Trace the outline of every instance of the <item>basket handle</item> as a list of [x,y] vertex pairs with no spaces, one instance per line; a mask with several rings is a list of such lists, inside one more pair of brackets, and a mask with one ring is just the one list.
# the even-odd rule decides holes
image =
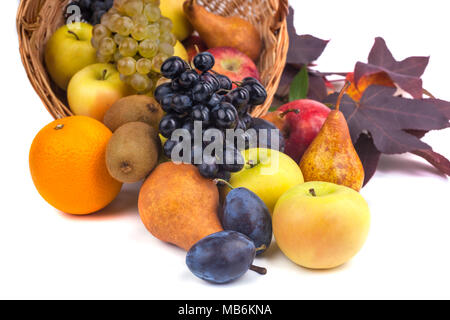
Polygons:
[[271,27],[272,30],[276,30],[280,29],[281,25],[286,18],[288,14],[289,9],[289,5],[288,0],[279,0],[278,3],[278,8],[276,13]]

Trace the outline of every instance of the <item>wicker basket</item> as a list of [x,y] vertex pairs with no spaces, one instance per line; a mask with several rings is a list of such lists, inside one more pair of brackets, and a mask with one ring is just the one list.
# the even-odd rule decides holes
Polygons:
[[[56,29],[64,24],[62,11],[69,0],[20,0],[17,16],[17,26],[21,58],[30,81],[35,90],[41,98],[46,108],[54,118],[61,118],[72,114],[67,105],[66,94],[51,81],[46,71],[44,63],[44,50],[46,42]],[[270,106],[274,95],[278,86],[285,63],[289,43],[285,17],[288,11],[288,0],[196,0],[213,12],[224,16],[235,15],[240,16],[254,24],[260,33],[263,41],[263,47],[258,64],[262,82],[266,87],[268,94],[268,98],[264,104],[255,108],[253,116],[260,116],[266,113]]]

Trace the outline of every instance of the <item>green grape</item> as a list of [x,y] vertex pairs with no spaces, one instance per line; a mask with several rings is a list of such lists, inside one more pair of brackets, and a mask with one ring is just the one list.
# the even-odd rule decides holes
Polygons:
[[131,57],[135,55],[137,53],[138,49],[138,45],[137,41],[131,38],[127,37],[128,38],[123,39],[119,47],[119,50],[122,55],[126,57]]
[[98,50],[99,51],[101,55],[105,56],[110,55],[108,56],[112,56],[116,50],[117,46],[113,39],[109,37],[105,37],[101,39],[99,43]]
[[161,17],[161,12],[159,8],[159,7],[148,4],[147,4],[144,9],[144,13],[147,18],[149,22],[157,22]]
[[163,42],[162,41],[159,45],[159,49],[158,47],[159,52],[169,56],[172,56],[174,53],[174,48],[171,44]]
[[109,23],[110,20],[112,15],[114,14],[109,11],[108,12],[104,14],[101,18],[101,24],[106,27],[108,27]]
[[128,17],[124,16],[117,20],[115,28],[117,33],[123,36],[128,36],[131,32],[134,27],[134,23],[132,19]]
[[129,83],[136,91],[140,92],[144,92],[150,88],[152,84],[150,79],[145,75],[143,75],[139,73],[135,73],[129,77]]
[[105,37],[109,37],[111,34],[110,30],[105,26],[101,24],[98,24],[93,27],[92,36],[92,38],[95,38],[98,43],[99,41],[99,40]]
[[173,46],[175,45],[177,40],[175,36],[170,32],[165,32],[160,34],[159,40],[162,42],[170,44]]
[[146,39],[147,35],[147,30],[146,25],[137,24],[139,25],[135,25],[131,33],[132,37],[136,40],[139,41]]
[[160,0],[144,0],[144,3],[147,4],[152,4],[150,5],[158,6],[159,8],[160,4]]
[[152,62],[150,59],[144,58],[140,58],[136,63],[136,70],[138,73],[146,75],[146,74],[150,73],[152,66]]
[[134,23],[137,24],[145,25],[148,24],[148,21],[145,15],[143,14],[138,14],[132,17]]
[[121,55],[119,50],[116,50],[116,51],[113,56],[113,58],[116,63],[122,58],[124,57]]
[[159,21],[159,25],[161,30],[161,33],[171,32],[173,27],[173,23],[172,22],[169,18],[165,17],[161,17]]
[[108,21],[107,25],[106,25],[111,31],[116,32],[117,32],[116,26],[117,27],[118,27],[117,20],[122,17],[118,14],[113,14]]
[[92,37],[91,40],[91,46],[92,44],[93,48],[98,49],[99,45],[99,39],[98,39],[94,37]]
[[130,77],[128,76],[126,76],[122,74],[119,75],[121,81],[127,84],[129,84],[129,81]]
[[97,51],[96,56],[97,61],[101,63],[107,63],[111,61],[112,59],[112,55],[104,55],[99,51]]
[[131,57],[122,57],[117,63],[117,68],[120,73],[126,76],[129,76],[135,73],[136,71],[136,61]]
[[159,40],[160,32],[159,28],[159,24],[155,23],[147,25],[147,39],[154,40]]
[[114,0],[114,4],[113,8],[114,8],[119,11],[121,12],[125,12],[123,11],[124,9],[124,4],[129,1],[127,0]]
[[142,13],[143,9],[143,4],[142,0],[131,0],[129,1],[124,3],[123,6],[123,10],[125,14],[131,17],[136,15]]
[[119,45],[121,44],[123,40],[127,38],[127,37],[121,35],[117,33],[116,33],[113,38],[116,44]]
[[166,55],[162,53],[158,53],[157,55],[153,57],[152,62],[152,71],[159,73],[160,73],[161,66],[163,63],[169,56]]
[[158,51],[158,45],[156,42],[147,39],[139,43],[139,53],[142,57],[149,58],[153,58],[156,54]]

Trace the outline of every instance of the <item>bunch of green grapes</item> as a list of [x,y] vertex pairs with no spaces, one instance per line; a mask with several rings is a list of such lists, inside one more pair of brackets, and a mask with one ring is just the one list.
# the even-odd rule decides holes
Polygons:
[[107,63],[115,63],[123,81],[127,83],[140,93],[152,93],[160,76],[160,67],[166,59],[174,54],[175,37],[171,32],[173,25],[171,20],[162,16],[159,7],[159,0],[115,0],[114,6],[101,18],[101,23],[93,28],[92,44],[97,50],[97,61]]

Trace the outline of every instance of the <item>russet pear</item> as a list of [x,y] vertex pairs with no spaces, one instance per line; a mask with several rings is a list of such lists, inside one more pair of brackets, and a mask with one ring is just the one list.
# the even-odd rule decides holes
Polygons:
[[311,181],[324,181],[346,186],[358,191],[362,188],[364,180],[364,170],[360,159],[353,145],[346,120],[343,114],[339,109],[340,100],[348,85],[341,91],[341,93],[336,104],[336,109],[330,112],[321,129],[302,157],[300,163],[300,167],[306,182]]
[[223,230],[218,217],[219,201],[219,193],[216,184],[211,180],[203,178],[195,166],[188,164],[176,164],[172,162],[166,162],[161,164],[151,173],[142,186],[139,194],[138,207],[140,216],[145,226],[156,238],[176,245],[187,250],[198,241],[211,234]]

